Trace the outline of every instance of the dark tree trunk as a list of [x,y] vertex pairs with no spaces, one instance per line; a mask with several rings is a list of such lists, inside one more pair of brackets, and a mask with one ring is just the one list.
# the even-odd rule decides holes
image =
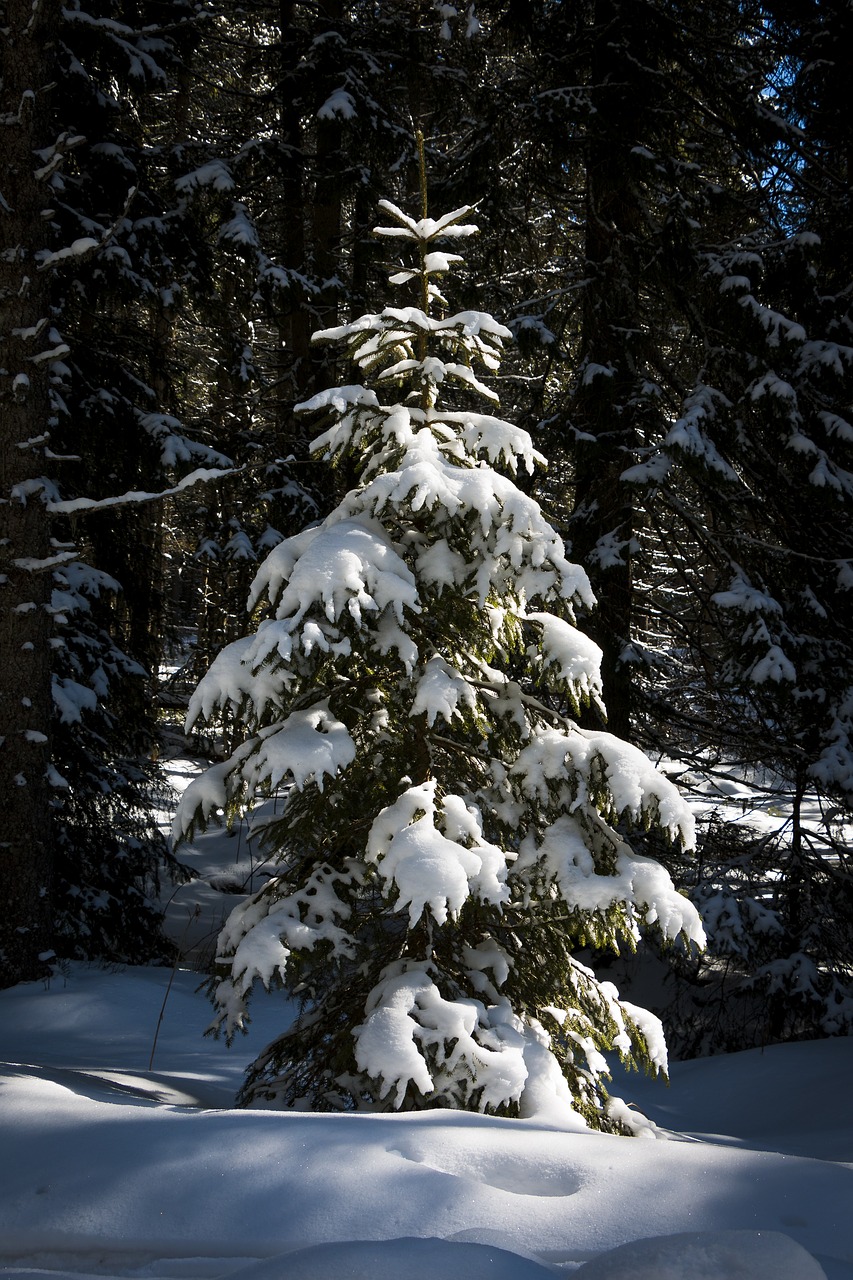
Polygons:
[[0,262],[0,337],[3,349],[0,377],[0,763],[3,814],[0,839],[0,986],[40,976],[51,940],[50,901],[52,861],[49,768],[51,705],[50,618],[51,548],[41,480],[45,470],[45,435],[49,428],[49,351],[57,345],[50,337],[50,274],[38,269],[36,253],[42,246],[47,189],[34,173],[51,141],[46,101],[53,76],[52,33],[60,26],[57,0],[9,0],[2,44],[2,203],[0,207],[4,249]]
[[[340,246],[342,223],[342,150],[343,132],[340,119],[336,117],[317,121],[315,187],[312,211],[312,233],[315,270],[324,293],[322,305],[318,308],[320,327],[333,327],[338,321],[338,288],[330,283],[340,272]],[[339,27],[344,20],[343,0],[325,0],[321,15],[335,27]]]
[[[304,273],[306,268],[306,185],[302,107],[295,96],[298,69],[301,53],[299,33],[294,22],[295,0],[280,0],[279,112],[281,211],[278,233],[278,254],[281,264],[297,273]],[[311,319],[302,297],[292,285],[287,309],[277,316],[283,350],[284,370],[279,382],[279,426],[283,451],[289,449],[292,436],[292,408],[294,403],[308,395],[311,389]]]
[[618,32],[617,6],[607,0],[595,6],[595,33],[589,69],[592,105],[586,149],[585,285],[580,349],[582,376],[572,407],[572,421],[579,434],[575,457],[575,508],[571,525],[571,555],[588,570],[599,603],[596,613],[585,627],[603,650],[602,676],[609,731],[623,738],[631,739],[631,669],[621,658],[632,631],[632,565],[634,522],[632,495],[619,476],[631,463],[638,436],[635,414],[637,379],[636,347],[640,334],[637,247],[639,212],[627,162],[632,134],[629,120],[632,109]]

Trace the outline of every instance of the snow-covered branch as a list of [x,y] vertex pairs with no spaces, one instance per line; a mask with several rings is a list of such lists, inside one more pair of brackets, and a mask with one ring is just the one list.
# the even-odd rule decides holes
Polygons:
[[179,494],[198,484],[215,482],[241,472],[243,468],[215,469],[200,468],[192,472],[171,488],[159,491],[132,491],[102,499],[79,498],[64,500],[50,500],[45,504],[46,510],[52,514],[90,514],[115,507],[153,502]]

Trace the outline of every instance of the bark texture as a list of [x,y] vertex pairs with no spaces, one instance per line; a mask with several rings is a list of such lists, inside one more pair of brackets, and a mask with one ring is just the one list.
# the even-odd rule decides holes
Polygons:
[[44,503],[44,477],[50,421],[49,384],[50,352],[59,345],[50,320],[50,270],[40,269],[39,250],[45,248],[47,222],[43,214],[51,193],[44,154],[56,140],[51,137],[48,105],[53,57],[52,35],[59,27],[59,4],[45,1],[9,0],[2,40],[2,104],[0,116],[3,162],[0,180],[3,253],[0,257],[0,557],[0,875],[0,986],[40,976],[50,944],[50,899],[52,851],[48,770],[51,720],[50,605],[52,549]]

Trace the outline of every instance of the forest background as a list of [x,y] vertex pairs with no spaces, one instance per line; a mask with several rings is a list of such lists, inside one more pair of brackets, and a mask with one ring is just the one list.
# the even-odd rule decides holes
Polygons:
[[849,1031],[853,1020],[853,880],[843,830],[853,799],[853,348],[850,175],[853,151],[845,58],[853,23],[850,3],[638,0],[316,3],[9,3],[3,20],[0,329],[2,340],[0,707],[3,814],[0,938],[3,986],[37,976],[58,957],[134,962],[169,958],[152,892],[158,876],[181,873],[156,826],[164,792],[157,756],[192,687],[221,646],[244,632],[247,588],[265,551],[333,508],[350,480],[313,463],[295,405],[342,378],[334,352],[310,346],[311,333],[383,306],[390,249],[370,236],[380,198],[418,210],[417,129],[424,133],[432,210],[473,205],[483,234],[469,245],[461,304],[495,313],[515,334],[497,382],[503,416],[528,430],[551,467],[527,482],[590,575],[599,604],[580,624],[601,645],[608,730],[639,745],[685,783],[700,770],[789,796],[791,820],[770,833],[715,819],[703,825],[696,859],[650,848],[702,909],[710,939],[707,957],[670,952],[665,1012],[672,1048],[683,1055]]

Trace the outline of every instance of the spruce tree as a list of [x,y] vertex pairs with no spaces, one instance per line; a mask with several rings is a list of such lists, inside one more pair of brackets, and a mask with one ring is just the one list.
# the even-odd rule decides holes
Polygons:
[[165,851],[153,810],[163,794],[147,766],[135,762],[151,749],[153,700],[143,684],[159,656],[159,520],[151,508],[127,500],[127,492],[163,490],[195,462],[220,459],[168,412],[173,365],[166,354],[171,320],[188,275],[186,225],[173,212],[158,138],[163,126],[163,101],[180,49],[202,21],[193,7],[176,4],[132,17],[111,3],[94,13],[51,3],[7,6],[0,72],[4,94],[1,216],[9,249],[0,272],[0,330],[5,351],[0,379],[3,436],[0,442],[0,583],[4,600],[0,615],[0,744],[6,853],[0,867],[5,912],[0,930],[0,984],[37,976],[56,951],[124,959],[164,953],[148,891]]
[[624,1001],[577,958],[581,947],[635,945],[644,924],[670,939],[702,940],[698,915],[657,863],[634,853],[622,833],[625,823],[657,824],[675,841],[691,843],[691,816],[674,788],[635,748],[604,732],[581,730],[570,716],[600,694],[600,650],[573,626],[574,608],[593,604],[585,572],[565,559],[561,541],[538,507],[511,479],[520,461],[528,471],[542,461],[526,432],[473,405],[497,400],[477,369],[494,374],[508,330],[483,312],[449,313],[437,280],[462,259],[442,246],[473,234],[466,206],[440,219],[415,218],[382,201],[389,222],[375,233],[415,251],[417,262],[390,277],[415,300],[314,335],[319,341],[344,342],[361,379],[315,394],[299,411],[325,419],[313,451],[357,474],[358,481],[328,518],[274,548],[255,579],[250,607],[271,606],[255,631],[223,650],[193,696],[188,722],[223,715],[244,728],[244,742],[188,788],[176,818],[176,834],[277,793],[283,798],[261,832],[273,869],[265,885],[232,913],[220,937],[213,990],[218,1024],[230,1037],[243,1026],[253,983],[280,984],[299,1000],[300,1015],[250,1068],[241,1101],[328,1108],[449,1106],[514,1114],[570,1106],[597,1128],[630,1129],[629,1113],[607,1103],[604,1049],[664,1071],[665,1048],[658,1020]]
[[646,731],[668,754],[694,752],[705,766],[715,762],[773,793],[779,812],[779,833],[721,834],[712,823],[693,893],[709,923],[710,974],[701,972],[683,1044],[735,1047],[824,1034],[849,1034],[853,1010],[850,956],[853,933],[853,874],[840,823],[853,805],[853,713],[851,631],[853,448],[850,408],[853,385],[853,317],[850,305],[849,121],[843,109],[846,67],[830,50],[843,47],[844,16],[829,25],[821,5],[778,4],[765,34],[775,54],[775,105],[784,123],[780,144],[755,160],[764,181],[753,188],[757,220],[706,252],[697,298],[705,355],[680,412],[645,471],[670,573],[682,601],[669,624],[669,649],[689,656],[692,680],[660,663],[657,724],[647,721]]
[[[578,5],[534,3],[510,6],[485,0],[478,8],[490,47],[489,76],[476,105],[481,166],[461,198],[480,200],[495,231],[483,275],[489,282],[486,302],[507,319],[528,359],[522,376],[505,380],[518,401],[510,416],[530,429],[553,463],[545,484],[565,509],[570,552],[589,574],[599,609],[579,623],[604,649],[603,682],[610,730],[642,743],[659,662],[680,666],[673,645],[663,659],[649,635],[660,609],[649,592],[649,507],[660,506],[656,490],[625,482],[624,471],[665,435],[702,360],[702,276],[706,255],[737,226],[753,225],[755,202],[743,175],[752,170],[758,139],[774,136],[774,120],[756,92],[766,65],[766,42],[753,7],[726,1],[707,8],[670,0],[604,0]],[[600,724],[594,709],[584,723]]]
[[[703,646],[716,730],[727,754],[755,771],[775,770],[775,788],[790,798],[791,812],[763,898],[777,916],[776,955],[756,968],[751,981],[769,994],[765,1040],[849,1032],[853,1012],[849,943],[853,932],[853,884],[847,845],[837,839],[832,818],[853,805],[853,698],[850,673],[853,453],[849,408],[853,374],[848,305],[830,308],[819,265],[817,236],[803,230],[776,244],[753,244],[731,257],[719,279],[721,326],[728,343],[711,353],[703,380],[667,439],[667,451],[683,495],[711,513],[703,539],[710,558],[701,581],[692,581],[692,596],[704,613]],[[821,796],[825,818],[822,831],[806,818],[804,803],[809,792]],[[707,694],[696,689],[691,699],[695,711]]]

